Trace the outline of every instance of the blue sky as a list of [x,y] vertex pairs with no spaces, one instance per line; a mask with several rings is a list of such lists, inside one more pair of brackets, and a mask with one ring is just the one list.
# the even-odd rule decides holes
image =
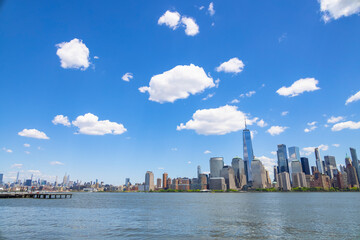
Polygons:
[[[338,164],[342,164],[350,146],[359,150],[360,108],[360,32],[359,1],[310,0],[306,1],[245,1],[151,1],[73,2],[53,1],[23,2],[3,1],[0,7],[0,132],[0,169],[7,181],[13,179],[19,170],[21,179],[31,176],[53,180],[57,175],[61,180],[66,171],[73,180],[91,181],[96,179],[115,184],[122,184],[127,176],[134,182],[143,182],[146,170],[154,171],[156,179],[165,171],[172,177],[195,177],[197,165],[201,165],[203,171],[209,171],[209,157],[222,156],[229,165],[233,156],[242,156],[242,132],[245,116],[253,133],[254,153],[269,169],[277,159],[272,153],[281,142],[289,146],[298,146],[304,156],[309,155],[311,165],[315,165],[313,147],[321,146],[321,155],[335,155]],[[125,73],[130,73],[130,78],[123,80]]]

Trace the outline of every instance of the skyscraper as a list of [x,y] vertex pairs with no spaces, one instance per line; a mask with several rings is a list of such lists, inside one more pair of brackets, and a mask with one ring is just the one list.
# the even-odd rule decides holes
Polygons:
[[3,175],[4,174],[0,173],[0,185],[4,184],[3,183]]
[[168,189],[169,185],[168,187],[167,181],[168,175],[167,173],[163,173],[163,180],[162,178],[163,184],[163,189]]
[[323,162],[322,164],[320,153],[318,148],[315,148],[315,154],[316,164],[318,171],[322,174],[326,173],[324,171]]
[[250,185],[252,181],[251,164],[251,163],[254,158],[253,148],[252,146],[251,133],[249,129],[247,129],[246,122],[245,123],[245,128],[243,131],[243,153],[245,169],[246,177],[248,185],[249,183]]
[[128,187],[129,187],[130,183],[130,178],[125,178],[125,186]]
[[151,171],[147,171],[145,175],[145,191],[149,191],[154,190],[154,175]]
[[161,188],[161,184],[162,180],[161,178],[157,178],[157,185],[156,186],[159,190]]
[[267,186],[266,171],[261,161],[257,159],[254,159],[252,162],[252,179],[253,177],[252,186],[254,188],[266,188]]
[[360,179],[360,174],[359,163],[359,159],[358,161],[356,150],[354,148],[350,148],[350,151],[352,160],[352,164],[355,169],[357,174],[357,178]]
[[289,147],[289,158],[292,160],[296,160],[300,161],[300,158],[299,147],[293,146],[294,147]]
[[210,158],[210,178],[219,177],[220,177],[220,174],[221,170],[224,166],[224,162],[223,157],[212,157],[214,158]]
[[284,144],[280,144],[276,147],[278,147],[277,154],[278,161],[279,173],[285,172],[289,172],[288,163],[287,152],[286,145]]
[[236,189],[235,181],[234,172],[233,168],[229,166],[224,166],[221,171],[220,175],[225,179],[225,182],[227,186],[227,189]]
[[197,177],[199,180],[201,172],[201,167],[199,164],[197,167]]
[[301,157],[301,161],[302,169],[305,174],[305,175],[309,175],[311,174],[310,171],[309,162],[308,158],[304,157]]
[[241,158],[237,157],[236,157],[232,159],[232,168],[234,169],[234,173],[237,187],[241,189],[242,187],[246,185],[246,176],[244,162]]

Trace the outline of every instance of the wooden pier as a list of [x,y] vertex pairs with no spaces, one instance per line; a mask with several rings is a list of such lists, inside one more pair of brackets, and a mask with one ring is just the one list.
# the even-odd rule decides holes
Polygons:
[[72,198],[72,193],[64,192],[1,192],[0,194],[0,198],[25,198],[44,199],[57,199],[68,198]]

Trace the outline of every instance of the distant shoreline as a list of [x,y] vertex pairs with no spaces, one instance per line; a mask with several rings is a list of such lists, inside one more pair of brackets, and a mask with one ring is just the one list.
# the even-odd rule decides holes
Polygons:
[[272,188],[268,188],[270,189],[257,189],[244,191],[242,190],[232,190],[228,191],[214,190],[205,191],[195,190],[166,190],[144,191],[95,191],[91,192],[83,191],[72,191],[70,192],[79,193],[260,193],[258,192],[265,193],[271,192],[286,193],[290,193],[295,192],[299,193],[304,192],[360,192],[360,188],[342,189],[338,189],[332,188],[328,189],[316,188],[294,188],[290,191],[285,191],[279,190]]

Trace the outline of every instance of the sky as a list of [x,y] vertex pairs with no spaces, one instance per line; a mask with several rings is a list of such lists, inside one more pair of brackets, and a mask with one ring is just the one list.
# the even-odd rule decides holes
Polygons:
[[33,175],[38,178],[54,181],[57,175],[60,181],[66,172],[71,180],[92,181],[96,179],[113,184],[123,184],[127,176],[134,182],[143,182],[147,170],[153,171],[157,179],[165,171],[172,177],[195,177],[197,164],[205,172],[209,171],[209,157],[223,156],[226,164],[231,164],[232,157],[243,156],[242,131],[245,119],[253,137],[254,156],[260,159],[269,171],[276,162],[277,143],[300,147],[301,156],[309,157],[310,165],[315,165],[313,149],[319,147],[322,155],[334,155],[338,164],[342,164],[350,146],[360,150],[359,138],[360,134],[360,0],[261,1],[257,0],[226,1],[142,1],[0,1],[0,170],[6,182],[14,180],[19,170],[21,180]]

